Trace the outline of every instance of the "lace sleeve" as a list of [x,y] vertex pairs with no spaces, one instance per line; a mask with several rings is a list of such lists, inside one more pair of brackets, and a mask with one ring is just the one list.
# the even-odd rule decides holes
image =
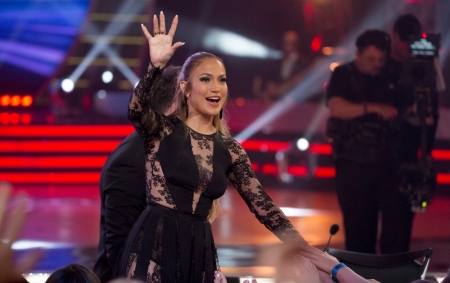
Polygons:
[[235,187],[248,206],[251,212],[255,214],[256,218],[278,237],[282,242],[289,243],[304,242],[303,238],[297,231],[281,210],[266,193],[256,177],[247,154],[238,142],[230,138],[227,145],[232,157],[232,164],[227,173],[229,179]]
[[155,68],[150,68],[139,82],[131,96],[128,108],[128,118],[133,124],[139,134],[144,137],[152,136],[162,140],[164,135],[168,133],[172,127],[172,124],[166,116],[150,109],[148,102],[156,95],[153,90],[158,83],[163,69]]

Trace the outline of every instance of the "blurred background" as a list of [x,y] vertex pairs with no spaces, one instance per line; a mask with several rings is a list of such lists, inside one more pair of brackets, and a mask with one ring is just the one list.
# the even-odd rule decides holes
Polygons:
[[[328,114],[324,101],[324,89],[334,67],[355,57],[355,37],[365,29],[376,28],[389,32],[396,17],[405,13],[412,13],[420,19],[424,32],[441,34],[440,62],[446,83],[450,87],[450,2],[445,0],[249,0],[244,1],[178,0],[151,1],[147,0],[0,0],[0,179],[12,182],[16,190],[26,190],[30,195],[29,214],[18,251],[40,246],[49,251],[36,270],[46,272],[72,262],[81,262],[92,266],[98,239],[99,203],[98,183],[100,171],[107,156],[124,137],[133,131],[126,114],[129,97],[148,64],[148,46],[141,32],[140,23],[152,28],[152,15],[164,11],[167,26],[175,15],[179,15],[179,25],[173,41],[187,42],[176,53],[169,63],[180,66],[188,56],[198,51],[209,51],[221,57],[226,65],[229,89],[228,120],[233,134],[248,152],[258,177],[274,199],[284,206],[299,209],[317,209],[316,214],[293,215],[297,227],[313,244],[322,245],[328,240],[328,229],[332,223],[342,223],[334,191],[334,170],[330,158],[331,148],[325,137],[325,124]],[[436,251],[431,262],[431,270],[444,272],[450,264],[450,114],[450,94],[448,89],[440,95],[440,120],[437,133],[436,149],[433,153],[438,171],[438,187],[435,200],[426,211],[416,217],[413,238],[414,247],[432,246]],[[276,243],[276,238],[268,234],[267,240],[256,241],[249,235],[245,236],[222,234],[227,228],[238,224],[233,211],[247,210],[232,188],[225,201],[224,216],[214,228],[218,238],[219,254],[225,267],[255,266],[254,256],[259,247]],[[277,76],[279,62],[283,55],[283,40],[286,30],[298,33],[298,51],[304,63],[300,77],[279,96],[266,96],[271,80]],[[344,239],[341,231],[335,238],[334,246],[342,248]],[[289,160],[282,158],[288,150],[290,154]],[[262,234],[268,233],[256,223]],[[251,221],[256,221],[246,212]]]

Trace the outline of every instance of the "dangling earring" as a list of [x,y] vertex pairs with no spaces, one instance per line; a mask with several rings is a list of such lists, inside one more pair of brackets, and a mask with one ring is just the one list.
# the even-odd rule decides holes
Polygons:
[[222,119],[223,113],[223,107],[220,111],[219,117],[221,118],[219,119]]
[[185,96],[185,110],[186,120],[188,117],[189,112],[188,105],[188,98],[189,97]]

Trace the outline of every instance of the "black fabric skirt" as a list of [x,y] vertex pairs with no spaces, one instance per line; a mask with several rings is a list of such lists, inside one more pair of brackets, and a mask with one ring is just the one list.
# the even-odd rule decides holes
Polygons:
[[210,222],[206,218],[184,213],[158,205],[150,205],[141,215],[130,232],[121,253],[117,266],[117,277],[125,277],[132,260],[137,256],[136,265],[133,278],[147,282],[151,282],[151,278],[147,278],[148,268],[151,260],[161,267],[160,272],[162,283],[173,282],[214,282],[214,272],[218,266],[216,248],[214,244]]

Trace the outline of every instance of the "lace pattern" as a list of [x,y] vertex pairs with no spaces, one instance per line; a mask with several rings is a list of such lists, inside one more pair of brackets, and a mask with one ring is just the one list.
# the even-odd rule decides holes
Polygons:
[[284,214],[279,207],[275,205],[270,197],[266,193],[257,179],[253,170],[250,162],[246,153],[237,141],[230,137],[223,137],[226,145],[232,157],[232,165],[228,172],[228,177],[257,219],[263,224],[281,240],[287,243],[300,242],[304,242],[304,240]]
[[152,69],[147,71],[135,89],[129,103],[128,116],[139,134],[144,137],[144,143],[146,156],[147,194],[147,203],[157,203],[170,208],[177,209],[168,189],[165,178],[161,169],[161,165],[156,156],[161,140],[173,132],[175,125],[174,120],[162,114],[156,112],[147,107],[149,105],[148,101],[157,94],[153,92],[153,87],[158,81],[162,70],[156,69]]
[[213,161],[212,163],[213,155],[212,151],[213,149],[213,145],[214,135],[204,135],[196,132],[190,129],[191,143],[192,147],[192,151],[198,168],[199,176],[199,182],[197,187],[195,191],[192,206],[192,213],[194,214],[201,194],[205,191],[210,184],[213,172]]

